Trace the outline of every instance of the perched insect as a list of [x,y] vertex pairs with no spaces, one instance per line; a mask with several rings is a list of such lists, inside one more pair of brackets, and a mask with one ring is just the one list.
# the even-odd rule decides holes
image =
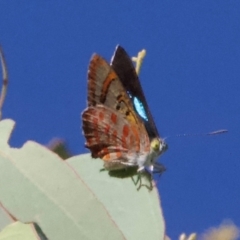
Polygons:
[[167,144],[160,137],[147,104],[140,82],[131,59],[122,47],[117,46],[110,66],[100,55],[94,54],[91,59],[88,72],[88,99],[87,108],[82,112],[83,129],[83,133],[86,139],[86,147],[90,149],[93,158],[100,158],[104,160],[104,168],[110,171],[124,169],[131,167],[137,167],[137,172],[142,172],[147,166],[152,172],[154,168],[160,172],[165,170],[164,166],[156,163],[157,158],[167,149]]

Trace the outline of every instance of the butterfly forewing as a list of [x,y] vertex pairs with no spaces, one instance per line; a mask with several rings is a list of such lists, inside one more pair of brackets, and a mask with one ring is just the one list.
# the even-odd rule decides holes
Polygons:
[[[130,58],[126,52],[121,46],[117,46],[111,62],[111,65],[114,70],[118,76],[125,90],[131,98],[132,102],[134,97],[136,97],[136,98],[143,107],[145,112],[146,112],[146,117],[142,117],[141,115],[138,115],[142,119],[144,123],[150,139],[157,138],[159,137],[159,134],[148,106],[147,102],[145,97],[138,77],[131,59]],[[135,111],[139,113],[135,107]]]
[[128,120],[137,124],[142,124],[141,120],[135,112],[131,101],[116,73],[112,68],[103,58],[96,54],[94,54],[90,62],[88,73],[88,106],[94,106],[97,104],[101,104],[111,108],[124,115]]

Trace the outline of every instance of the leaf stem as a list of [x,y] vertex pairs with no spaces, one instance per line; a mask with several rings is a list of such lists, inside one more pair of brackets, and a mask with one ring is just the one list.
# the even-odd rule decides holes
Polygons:
[[3,83],[1,91],[0,100],[0,121],[2,118],[2,109],[6,95],[7,91],[8,81],[8,74],[7,67],[3,51],[1,45],[0,47],[0,58],[2,70]]

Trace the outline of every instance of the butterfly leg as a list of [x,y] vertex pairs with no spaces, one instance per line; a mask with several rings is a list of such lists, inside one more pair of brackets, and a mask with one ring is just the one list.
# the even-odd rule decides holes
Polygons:
[[[139,182],[139,185],[137,189],[138,190],[143,186],[147,187],[150,191],[152,190],[155,185],[155,183],[153,187],[153,182],[152,184],[153,178],[153,174],[158,174],[159,176],[160,177],[163,172],[167,170],[166,169],[164,165],[160,163],[155,162],[154,164],[149,167],[149,170],[145,169],[143,168],[145,167],[139,167],[137,171],[138,175],[136,182],[133,178],[132,178],[135,185],[138,185]],[[142,183],[142,179],[143,177],[147,178],[149,180],[150,186]]]
[[104,168],[102,168],[98,171],[102,172],[107,171],[107,169],[103,167]]
[[[137,179],[135,180],[133,176],[131,177],[133,182],[135,186],[140,185],[137,188],[137,190],[140,190],[141,187],[144,186],[150,191],[153,189],[152,180],[152,176],[148,171],[144,170],[140,172],[138,170],[137,175]],[[146,178],[149,183],[150,184],[143,183],[143,178]]]
[[[161,177],[162,173],[166,171],[166,169],[164,165],[160,163],[155,162],[153,166],[153,169],[152,174],[157,174],[159,178]],[[157,181],[156,179],[154,185],[156,186],[159,179]]]
[[164,171],[165,173],[166,169],[166,168],[163,164],[155,162],[153,166],[153,171],[152,171],[155,175],[155,173],[159,174],[160,177]]
[[140,188],[142,183],[141,178],[138,173],[137,175],[137,179],[135,180],[133,175],[131,178],[135,186],[137,186],[139,181],[140,181],[140,184],[138,188],[136,189],[139,190]]

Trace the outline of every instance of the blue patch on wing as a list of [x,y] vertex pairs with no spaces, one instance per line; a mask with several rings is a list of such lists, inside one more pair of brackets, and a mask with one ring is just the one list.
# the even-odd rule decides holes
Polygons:
[[129,91],[127,91],[128,94],[131,99],[133,99],[133,102],[135,109],[140,116],[146,121],[148,121],[148,118],[146,112],[142,103],[137,97],[133,97]]
[[148,118],[146,112],[142,103],[137,97],[133,97],[133,103],[136,110],[141,117],[146,121],[148,121]]

